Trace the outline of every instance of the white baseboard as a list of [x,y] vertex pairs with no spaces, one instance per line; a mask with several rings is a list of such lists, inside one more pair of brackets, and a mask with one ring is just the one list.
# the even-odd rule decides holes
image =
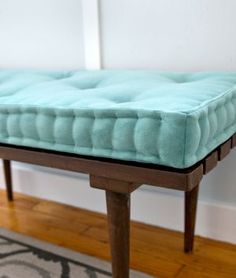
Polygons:
[[[20,163],[13,163],[13,170],[14,190],[22,193],[79,207],[104,213],[106,212],[104,192],[101,190],[96,190],[89,187],[87,175],[73,173],[69,173],[64,171],[53,170],[42,167],[25,165]],[[165,190],[161,190],[148,186],[144,186],[132,194],[132,219],[142,222],[179,231],[183,231],[184,217],[184,213],[183,194],[178,192]],[[198,205],[198,209],[196,230],[196,234],[201,236],[236,244],[236,207],[218,203],[204,202],[199,200]],[[0,188],[4,187],[3,177],[1,169],[0,174]]]
[[[133,218],[143,222],[179,231],[183,231],[184,221],[184,199],[182,194],[175,195],[161,192],[152,192],[148,190],[140,190],[134,193],[134,201]],[[222,241],[236,244],[236,207],[224,204],[207,202],[199,200],[198,205],[196,228],[196,235],[198,235],[209,238]]]

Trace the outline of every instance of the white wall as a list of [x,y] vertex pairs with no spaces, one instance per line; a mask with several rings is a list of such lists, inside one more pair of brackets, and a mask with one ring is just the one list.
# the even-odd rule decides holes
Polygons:
[[236,23],[235,15],[236,7],[236,0],[179,0],[175,1],[171,0],[101,0],[101,16],[103,40],[103,59],[105,68],[148,68],[166,70],[236,70],[236,53],[235,49],[236,43],[235,27]]
[[[236,0],[180,0],[176,1],[168,0],[101,0],[100,12],[101,26],[101,41],[102,63],[105,68],[150,68],[164,70],[192,71],[199,70],[236,70],[236,36],[235,32],[236,20],[235,14]],[[93,40],[88,32],[98,33],[92,30],[96,24],[96,20],[90,20],[90,11],[82,12],[82,7],[93,5],[97,0],[20,0],[0,0],[0,68],[26,67],[31,68],[83,68],[85,64],[92,68],[90,56],[85,50],[84,44],[93,41],[92,56],[97,57],[99,40]],[[236,243],[236,172],[234,168],[236,161],[236,154],[234,150],[214,171],[204,178],[201,187],[197,226],[197,234]],[[14,190],[37,196],[94,210],[105,212],[104,192],[89,188],[87,176],[17,163],[14,166]],[[183,224],[183,194],[179,192],[145,186],[133,194],[132,217],[137,220],[178,230],[182,230]],[[99,59],[95,57],[94,66],[98,67]],[[3,187],[2,171],[0,172],[0,183]],[[86,14],[87,20],[81,17]]]
[[77,0],[19,0],[0,0],[0,68],[22,68],[20,67],[29,68],[80,68],[84,66],[83,31],[82,18],[81,1]]

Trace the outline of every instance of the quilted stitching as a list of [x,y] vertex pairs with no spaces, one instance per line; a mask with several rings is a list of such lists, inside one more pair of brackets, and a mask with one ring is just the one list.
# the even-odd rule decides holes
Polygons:
[[80,154],[159,164],[179,168],[185,168],[195,164],[236,132],[236,73],[171,73],[151,71],[50,71],[0,70],[0,142],[4,143],[34,147]]

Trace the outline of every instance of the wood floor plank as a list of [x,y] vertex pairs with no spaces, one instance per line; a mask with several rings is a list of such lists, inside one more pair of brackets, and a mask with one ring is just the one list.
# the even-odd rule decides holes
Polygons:
[[0,190],[0,207],[17,207],[27,209],[31,209],[41,201],[39,199],[24,195],[18,194],[16,194],[14,201],[15,202],[9,202],[6,198],[5,192],[2,190]]
[[42,213],[55,216],[74,221],[78,221],[81,223],[94,226],[94,225],[99,226],[107,225],[106,224],[107,222],[105,216],[98,213],[66,205],[60,204],[53,202],[47,201],[41,200],[43,201],[38,202],[38,204],[34,206],[33,210]]
[[234,278],[236,277],[235,273],[228,271],[228,269],[223,270],[223,273],[221,270],[219,273],[218,269],[213,269],[211,270],[203,268],[199,269],[197,269],[193,267],[186,267],[175,277],[178,278]]
[[[12,204],[6,201],[6,195],[4,191],[0,189],[0,226],[13,230],[17,232],[56,244],[67,248],[103,259],[110,260],[109,244],[107,228],[107,220],[105,215],[53,202],[43,200],[15,193],[15,200]],[[183,247],[183,233],[176,232],[136,222],[132,222],[131,227],[131,267],[140,271],[143,271],[156,277],[199,278],[197,277],[210,278],[231,278],[236,277],[236,246],[199,237],[196,238],[195,250],[193,254],[186,254],[182,251]]]

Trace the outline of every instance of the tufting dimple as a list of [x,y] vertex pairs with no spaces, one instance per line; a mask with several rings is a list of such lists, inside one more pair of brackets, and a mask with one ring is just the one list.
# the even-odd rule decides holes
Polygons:
[[186,168],[199,161],[236,132],[236,73],[231,72],[193,73],[180,73],[147,71],[39,71],[0,70],[0,142],[5,143],[87,155],[158,164],[179,168]]

